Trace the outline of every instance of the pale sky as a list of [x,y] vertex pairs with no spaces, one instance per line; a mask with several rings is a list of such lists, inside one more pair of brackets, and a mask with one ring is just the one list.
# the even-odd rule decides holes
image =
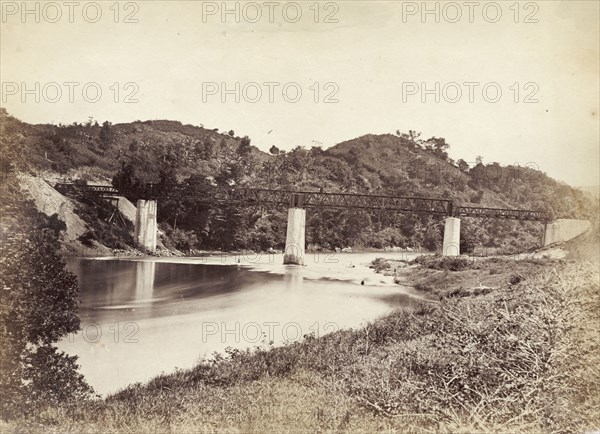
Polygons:
[[[2,105],[13,115],[28,123],[68,123],[85,121],[90,117],[115,123],[154,119],[169,119],[250,136],[253,144],[266,151],[273,145],[286,150],[298,145],[327,147],[365,134],[422,131],[424,137],[443,136],[451,146],[451,157],[474,161],[478,154],[486,161],[533,166],[573,185],[599,185],[599,1],[589,1],[491,2],[428,2],[424,7],[434,12],[424,15],[423,3],[398,1],[276,2],[227,2],[233,12],[222,17],[223,2],[161,1],[113,2],[27,3],[30,13],[23,15],[22,2],[2,2],[1,57]],[[239,82],[239,101],[222,90],[234,90]],[[435,85],[439,83],[439,102],[435,102]],[[131,93],[135,102],[125,103],[124,98]],[[297,102],[292,102],[299,88],[302,93]],[[103,92],[95,103],[97,88]],[[87,83],[86,99],[81,92]],[[495,102],[497,88],[502,92]],[[434,92],[422,94],[424,88]]]

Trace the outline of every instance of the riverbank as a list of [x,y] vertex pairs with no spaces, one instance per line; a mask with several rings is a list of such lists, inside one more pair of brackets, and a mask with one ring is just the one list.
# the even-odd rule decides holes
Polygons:
[[[343,330],[318,338],[308,336],[304,341],[277,348],[260,348],[246,351],[234,350],[190,370],[160,376],[145,385],[136,384],[103,400],[81,402],[41,410],[34,416],[3,426],[8,430],[45,432],[287,432],[335,430],[345,432],[433,432],[589,432],[600,428],[600,381],[597,330],[600,312],[598,296],[598,260],[596,247],[594,256],[529,261],[441,259],[429,258],[396,270],[396,279],[432,287],[428,292],[439,299],[434,303],[424,301],[396,311],[358,330]],[[578,243],[580,253],[594,251],[584,246],[597,245],[597,235]]]
[[[132,247],[125,249],[110,249],[110,251],[102,250],[96,251],[96,254],[90,253],[79,257],[101,258],[118,258],[141,257],[147,256],[156,257],[207,258],[222,257],[236,258],[245,263],[255,263],[257,258],[278,255],[284,255],[282,250],[261,251],[245,250],[205,250],[195,249],[188,251],[181,251],[173,248],[169,249],[162,246],[158,246],[156,252],[148,254]],[[306,249],[306,262],[315,261],[311,258],[319,257],[329,261],[338,255],[343,254],[374,254],[401,256],[408,258],[413,258],[418,255],[434,254],[432,252],[409,249],[392,248],[386,249],[365,248],[359,249],[344,249],[330,250],[329,249]]]
[[565,261],[550,259],[516,259],[509,257],[502,258],[474,259],[460,257],[454,258],[435,256],[421,256],[405,267],[398,267],[393,260],[389,262],[392,266],[396,265],[397,271],[394,275],[394,281],[399,284],[412,287],[419,292],[429,294],[439,299],[482,295],[499,290],[506,287],[511,287],[548,269],[561,266]]

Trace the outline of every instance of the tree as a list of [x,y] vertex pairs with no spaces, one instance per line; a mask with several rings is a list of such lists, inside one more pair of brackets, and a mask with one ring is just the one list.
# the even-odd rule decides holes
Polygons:
[[129,145],[129,151],[132,153],[136,153],[139,149],[139,145],[137,141],[137,140],[134,139]]
[[248,136],[244,136],[241,140],[237,150],[237,153],[241,156],[247,156],[250,154],[251,150],[251,140]]
[[459,159],[457,163],[459,169],[464,172],[467,172],[469,168],[469,164],[464,160],[463,159]]
[[278,155],[280,152],[279,148],[277,146],[273,145],[269,150],[269,152],[273,155]]
[[178,186],[177,173],[177,169],[175,165],[167,163],[159,170],[159,181],[157,187],[157,191],[161,194],[166,197],[172,194],[174,189]]
[[215,146],[213,141],[207,138],[204,142],[204,149],[202,155],[204,160],[209,160],[212,158],[214,151]]
[[59,351],[52,345],[68,334],[79,329],[80,321],[77,315],[78,289],[76,276],[67,271],[59,253],[60,246],[55,233],[62,227],[35,210],[33,204],[10,198],[2,201],[3,222],[8,229],[0,233],[0,294],[2,301],[0,305],[0,358],[0,409],[3,419],[9,419],[40,410],[41,406],[52,405],[90,396],[92,389],[77,371],[77,358]]
[[111,123],[109,121],[105,121],[102,125],[102,126],[100,130],[99,136],[102,146],[103,149],[107,149],[114,139],[114,134],[111,127]]
[[283,247],[285,240],[285,234],[277,232],[277,228],[285,228],[286,224],[282,214],[275,212],[275,213],[259,217],[254,224],[249,229],[247,233],[247,247],[257,251],[266,251],[270,248],[279,247]]
[[195,231],[191,230],[184,230],[175,228],[167,235],[169,235],[176,248],[183,251],[189,251],[196,248],[199,244],[199,240],[197,235]]
[[470,198],[470,202],[472,203],[479,204],[482,202],[484,195],[484,191],[482,190],[478,190],[476,194],[471,196]]
[[112,185],[129,199],[133,201],[136,201],[143,188],[143,183],[137,175],[134,164],[131,162],[127,163],[123,162],[118,172],[113,176]]
[[345,212],[343,218],[343,226],[340,228],[344,241],[347,246],[357,246],[362,244],[371,225],[371,219],[369,213],[365,211],[353,210],[350,212]]
[[439,226],[436,224],[432,224],[430,223],[427,228],[423,237],[422,246],[426,249],[430,251],[434,251],[438,250],[441,246],[442,236],[441,238]]
[[397,134],[402,138],[408,141],[409,145],[413,147],[421,147],[422,141],[420,137],[422,133],[410,129],[408,134],[404,133],[400,133],[399,129],[398,131],[397,129]]
[[236,135],[235,134],[234,130],[231,130],[227,133],[230,134],[228,135],[232,137]]
[[450,145],[446,142],[444,138],[430,137],[426,142],[425,149],[431,152],[435,156],[443,160],[447,160],[448,156],[447,150],[449,149]]
[[398,228],[387,227],[374,234],[373,241],[373,246],[377,248],[394,247],[406,247],[406,239]]
[[472,230],[468,227],[463,227],[463,230],[460,231],[460,254],[469,254],[473,252],[477,244],[477,239],[475,234],[475,230]]
[[248,229],[246,223],[247,219],[244,218],[244,212],[241,206],[233,204],[225,204],[213,209],[213,215],[211,216],[210,231],[210,235],[212,239],[213,245],[220,247],[222,249],[237,249],[246,247],[242,243],[243,236],[247,233]]

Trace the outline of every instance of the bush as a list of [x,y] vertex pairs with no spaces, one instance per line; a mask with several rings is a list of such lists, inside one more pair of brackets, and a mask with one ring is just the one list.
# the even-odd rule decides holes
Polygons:
[[196,247],[199,243],[198,237],[194,231],[186,231],[179,229],[175,229],[171,235],[174,241],[177,248],[185,250],[190,250]]
[[429,251],[434,252],[441,248],[441,236],[438,227],[431,227],[426,230],[424,236],[422,246]]
[[523,276],[519,274],[515,274],[510,277],[509,282],[511,285],[515,285],[519,283],[524,279]]
[[414,264],[418,264],[425,268],[437,270],[460,271],[472,268],[474,262],[464,257],[444,257],[436,255],[424,255],[416,258],[410,263]]
[[374,234],[371,241],[371,245],[376,248],[393,247],[404,247],[407,245],[407,241],[398,228],[386,228]]
[[43,230],[56,223],[34,209],[32,204],[20,202],[18,198],[4,196],[0,202],[0,212],[3,217],[3,229],[0,233],[0,340],[0,408],[2,419],[6,420],[36,411],[41,405],[55,404],[91,395],[92,390],[77,371],[76,358],[59,351],[52,345],[67,334],[78,330],[80,325],[77,315],[78,289],[76,276],[67,271],[59,253],[60,246],[53,230]]
[[384,270],[387,270],[391,268],[391,265],[387,262],[385,258],[375,258],[377,259],[373,260],[369,266],[369,268],[372,268],[378,273]]
[[48,218],[48,226],[54,233],[57,238],[59,236],[61,231],[63,231],[67,229],[66,223],[59,218],[58,214],[55,213]]
[[86,246],[91,247],[95,246],[94,245],[94,241],[98,241],[98,237],[95,231],[93,230],[88,230],[78,237],[79,241]]
[[199,245],[199,241],[196,233],[192,230],[174,229],[168,234],[175,247],[179,250],[190,250],[195,248]]
[[461,231],[460,236],[460,246],[459,244],[461,254],[468,254],[473,253],[477,243],[475,237],[474,238],[466,228]]

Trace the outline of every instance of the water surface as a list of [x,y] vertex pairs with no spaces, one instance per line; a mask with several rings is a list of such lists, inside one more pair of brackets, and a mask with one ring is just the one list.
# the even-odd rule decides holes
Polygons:
[[81,371],[99,394],[114,392],[132,382],[146,381],[163,372],[171,372],[178,368],[190,368],[200,360],[228,347],[243,348],[295,341],[312,332],[318,336],[341,328],[358,327],[390,311],[396,306],[413,304],[415,300],[406,289],[394,284],[391,278],[376,274],[365,266],[379,254],[342,254],[335,257],[309,257],[305,267],[283,266],[281,255],[265,255],[261,257],[158,258],[136,259],[73,259],[68,262],[69,267],[79,278],[82,331],[61,341],[58,347],[70,353],[78,355]]

